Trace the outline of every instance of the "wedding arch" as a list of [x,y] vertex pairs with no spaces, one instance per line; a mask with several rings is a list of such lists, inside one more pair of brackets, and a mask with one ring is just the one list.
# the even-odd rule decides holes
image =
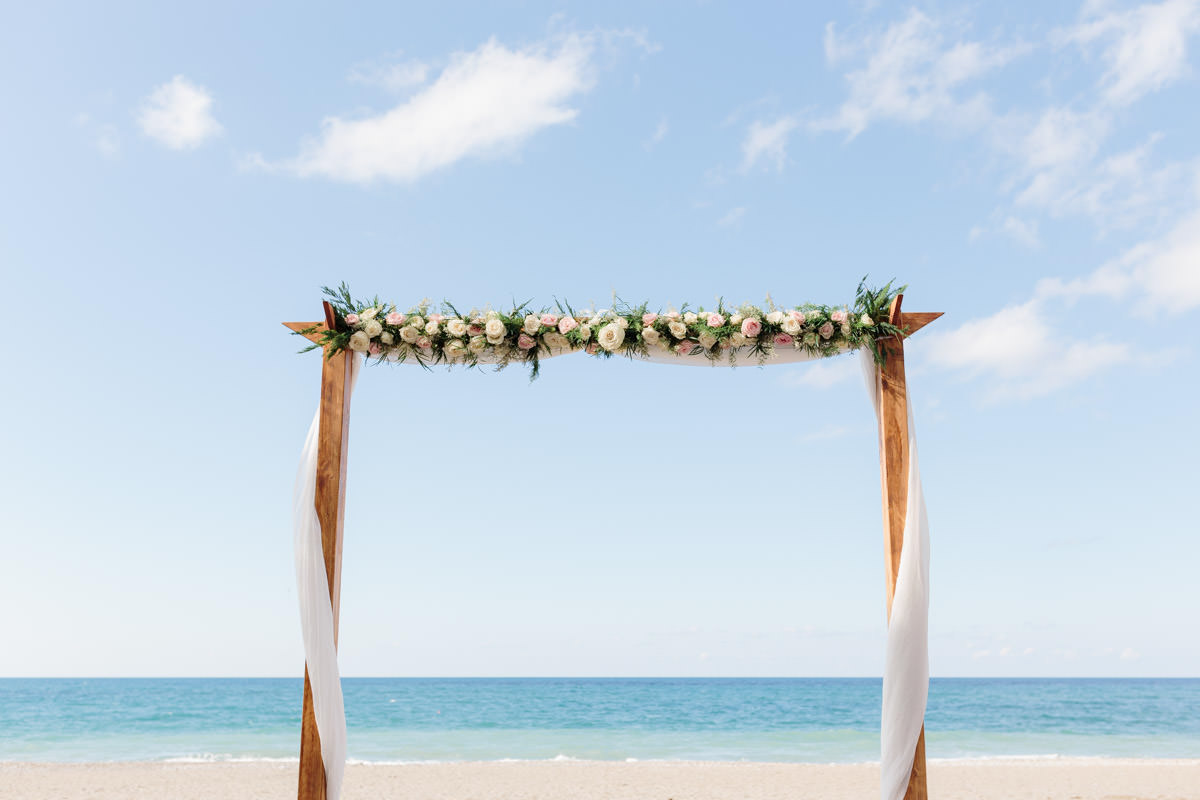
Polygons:
[[338,626],[350,400],[361,366],[367,360],[434,365],[495,366],[526,365],[535,379],[544,359],[580,352],[599,357],[624,355],[639,361],[688,365],[737,366],[794,363],[859,351],[879,430],[888,629],[881,720],[881,795],[883,800],[926,799],[924,719],[928,687],[928,528],[904,367],[904,340],[943,314],[902,312],[903,289],[859,287],[853,303],[837,306],[811,304],[789,307],[743,305],[736,307],[652,309],[615,302],[613,309],[577,311],[566,303],[538,311],[523,304],[508,311],[474,309],[464,315],[448,302],[435,309],[426,301],[405,312],[381,300],[356,301],[344,286],[326,291],[323,322],[283,324],[323,351],[320,402],[305,443],[293,498],[294,546],[306,663],[303,703],[298,800],[339,800],[346,756],[346,725],[336,651]]

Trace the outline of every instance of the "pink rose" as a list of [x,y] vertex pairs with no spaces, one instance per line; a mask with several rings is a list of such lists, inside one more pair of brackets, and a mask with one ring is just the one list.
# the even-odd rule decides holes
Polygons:
[[590,355],[595,355],[598,351],[598,346],[596,342],[590,342],[586,348],[586,352]]
[[558,328],[560,333],[565,335],[567,333],[577,328],[580,324],[573,317],[565,316],[558,323]]
[[817,329],[822,338],[829,339],[832,335],[834,330],[832,322],[826,322]]
[[379,355],[381,352],[381,348],[380,343],[372,342],[369,349],[369,353],[372,355]]
[[557,325],[558,319],[556,315],[552,314],[543,314],[540,319],[541,324],[548,327],[553,327]]
[[396,311],[392,311],[385,317],[385,321],[388,325],[399,326],[403,324],[406,320],[406,315]]
[[346,315],[345,322],[349,325],[356,325],[359,323],[360,319],[358,315],[354,313]]
[[707,320],[708,327],[719,327],[723,325],[726,319],[719,313],[713,312],[708,315]]
[[797,322],[802,324],[806,321],[806,317],[802,311],[794,310],[789,312],[790,316]]
[[741,333],[748,338],[755,338],[761,333],[762,325],[760,321],[756,318],[751,317],[743,320],[741,327]]
[[440,314],[430,314],[427,319],[439,323],[443,322],[446,318]]
[[425,349],[429,349],[431,346],[431,340],[426,336],[420,336],[417,340],[416,344],[420,348]]
[[527,334],[523,333],[518,336],[518,346],[520,349],[527,350],[533,349],[536,345],[536,340]]
[[776,345],[783,346],[790,345],[793,341],[793,337],[785,333],[779,333],[774,336],[773,340]]
[[651,312],[642,315],[642,321],[643,327],[649,327],[653,325],[658,318],[658,314]]
[[670,319],[677,319],[681,316],[679,311],[672,310],[672,311],[667,312],[665,316]]
[[484,333],[484,329],[483,325],[479,324],[472,324],[468,326],[468,331],[469,335],[474,336],[482,335]]
[[844,323],[847,319],[847,315],[846,311],[842,310],[838,310],[831,313],[831,320],[835,323],[839,324]]

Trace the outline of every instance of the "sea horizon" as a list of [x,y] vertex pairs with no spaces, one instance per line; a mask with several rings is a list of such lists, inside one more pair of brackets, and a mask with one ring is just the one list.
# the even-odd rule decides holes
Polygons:
[[[870,763],[878,760],[881,678],[476,677],[348,677],[343,679],[350,762],[389,764],[476,761],[598,760],[607,761],[737,761],[811,763]],[[119,762],[294,761],[299,750],[301,678],[102,677],[98,678],[0,678],[0,762]],[[1200,678],[961,678],[932,678],[925,726],[930,760],[1014,758],[1200,759]]]

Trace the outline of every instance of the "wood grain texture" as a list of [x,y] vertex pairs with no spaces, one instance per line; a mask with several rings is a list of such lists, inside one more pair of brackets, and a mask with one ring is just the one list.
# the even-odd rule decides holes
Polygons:
[[[890,617],[903,544],[909,473],[909,448],[908,411],[903,338],[890,338],[879,342],[886,356],[885,361],[877,370],[880,401],[880,447],[885,551],[887,616]],[[909,800],[928,800],[927,788],[923,726],[916,746],[913,765],[905,798]],[[890,321],[900,327],[911,318],[926,316],[901,312],[902,295],[898,295],[891,306]]]
[[[352,360],[348,353],[342,352],[322,360],[322,371],[315,506],[322,533],[322,547],[333,614],[333,626],[335,645],[338,636],[348,431]],[[326,781],[312,701],[311,689],[306,668],[304,690],[298,795],[299,800],[326,800]],[[332,309],[326,304],[326,324],[332,324]],[[302,323],[291,323],[288,327],[293,325],[308,326]]]

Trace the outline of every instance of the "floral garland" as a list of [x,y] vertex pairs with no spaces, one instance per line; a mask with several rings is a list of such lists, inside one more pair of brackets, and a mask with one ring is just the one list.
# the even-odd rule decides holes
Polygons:
[[353,299],[344,283],[336,290],[324,288],[335,315],[334,327],[315,326],[297,333],[319,336],[319,340],[301,352],[324,347],[328,358],[345,349],[384,361],[403,362],[411,357],[422,365],[494,363],[500,369],[515,361],[529,365],[532,379],[539,373],[539,355],[554,355],[579,350],[606,358],[619,354],[635,357],[670,352],[680,357],[703,357],[715,362],[726,358],[732,364],[739,354],[748,353],[766,362],[777,348],[790,348],[823,358],[863,347],[870,348],[879,362],[884,358],[876,340],[905,333],[888,321],[888,309],[901,288],[866,289],[861,283],[852,304],[833,306],[809,304],[789,308],[777,307],[768,299],[765,308],[747,304],[729,309],[720,301],[715,309],[687,308],[651,311],[647,304],[577,312],[567,303],[535,311],[525,303],[505,312],[488,309],[461,313],[447,301],[435,310],[427,300],[405,312],[376,298],[368,302]]

